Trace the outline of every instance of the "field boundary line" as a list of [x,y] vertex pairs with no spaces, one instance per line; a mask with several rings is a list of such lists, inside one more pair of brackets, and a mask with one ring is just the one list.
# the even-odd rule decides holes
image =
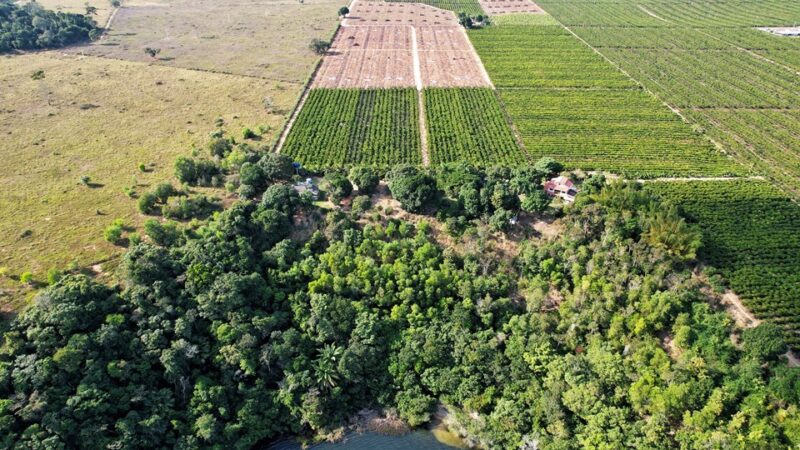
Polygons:
[[794,69],[757,53],[721,38],[713,35],[707,32],[700,28],[691,28],[707,36],[724,43],[759,60],[770,63],[777,66],[782,68],[796,75],[800,75],[800,71]]
[[409,25],[411,32],[412,56],[412,62],[418,101],[418,113],[419,117],[418,121],[422,159],[423,166],[428,167],[430,164],[428,149],[426,113],[425,107],[423,86],[418,44],[418,39],[415,26]]
[[121,3],[120,1],[120,6],[114,8],[114,9],[111,14],[107,20],[105,25],[103,29],[103,37],[105,37],[106,33],[107,32],[108,32],[117,13],[122,7]]
[[709,177],[666,177],[643,179],[645,178],[632,180],[644,184],[646,183],[661,182],[691,182],[698,181],[702,182],[709,181],[726,181],[749,180],[767,181],[766,176],[756,175],[748,176],[739,177],[731,176]]
[[[635,83],[645,92],[649,94],[663,105],[670,109],[675,114],[680,117],[685,124],[696,124],[696,122],[691,120],[678,108],[670,104],[665,100],[647,87],[624,69],[578,35],[570,28],[553,16],[554,20],[558,23],[573,36],[614,67]],[[725,155],[729,155],[728,150],[723,144],[712,137],[707,133],[703,133],[703,136],[714,145],[721,154]],[[740,161],[735,160],[736,163],[746,168],[748,167]]]
[[663,18],[652,12],[640,4],[635,5],[642,11],[652,17],[662,21],[666,23],[672,23],[668,20]]
[[424,98],[424,90],[418,90],[417,92],[419,115],[420,142],[422,157],[422,163],[424,167],[428,167],[430,164],[428,146],[426,114]]
[[466,28],[462,27],[459,27],[460,31],[465,39],[469,44],[473,60],[479,68],[482,76],[489,87],[494,90],[496,89],[483,63],[466,31]]
[[[317,62],[306,82],[295,106],[290,116],[287,120],[272,150],[275,153],[280,153],[282,147],[286,140],[291,129],[307,99],[312,89],[312,85],[321,66],[325,55],[323,55]],[[332,36],[331,41],[332,43],[342,28],[341,24],[338,24]]]

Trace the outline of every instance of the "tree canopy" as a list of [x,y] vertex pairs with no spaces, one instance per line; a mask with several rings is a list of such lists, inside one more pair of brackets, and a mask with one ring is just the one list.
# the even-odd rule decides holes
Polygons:
[[[683,229],[677,216],[632,185],[608,185],[563,210],[563,232],[558,239],[524,241],[515,259],[502,259],[467,245],[447,249],[434,239],[429,225],[383,218],[358,222],[336,208],[303,234],[295,221],[323,214],[279,182],[268,187],[260,200],[242,199],[197,228],[181,230],[171,223],[147,225],[148,241],[132,246],[122,262],[123,284],[108,287],[82,275],[66,275],[38,297],[11,325],[0,353],[0,440],[5,448],[248,448],[285,434],[324,434],[342,425],[362,407],[393,408],[412,426],[426,423],[440,404],[448,408],[470,440],[487,448],[785,448],[800,444],[800,413],[797,408],[800,376],[774,357],[785,347],[771,344],[776,329],[766,326],[744,333],[742,350],[731,341],[732,319],[708,303],[701,283],[690,271],[695,242],[692,228]],[[477,189],[478,207],[507,212],[520,205],[512,171],[480,171],[467,167],[449,168],[440,185],[432,175],[404,168],[389,179],[392,192],[408,193],[411,208],[421,189],[451,201],[463,194],[465,205]],[[673,241],[657,237],[665,226],[693,236]],[[285,172],[261,167],[266,179],[279,179]]]
[[57,12],[44,9],[37,2],[31,2],[20,5],[11,0],[0,0],[0,53],[5,53],[17,50],[26,50],[56,48],[90,40],[98,37],[100,31],[92,18],[87,15]]

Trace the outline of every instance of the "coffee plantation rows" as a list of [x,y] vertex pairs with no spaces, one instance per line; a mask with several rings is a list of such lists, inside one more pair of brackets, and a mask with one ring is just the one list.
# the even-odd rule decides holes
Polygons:
[[696,133],[677,116],[654,99],[638,90],[607,91],[597,90],[575,91],[541,90],[508,90],[502,92],[502,98],[531,157],[552,156],[570,166],[594,170],[606,170],[637,177],[674,176],[720,176],[745,174],[745,169],[733,160],[721,154],[707,139]]
[[312,89],[293,126],[281,151],[310,168],[322,168],[361,164],[384,166],[401,163],[421,164],[421,151],[417,94],[414,89]]
[[587,0],[543,0],[539,3],[549,13],[656,95],[659,99],[680,110],[687,119],[713,139],[745,166],[780,183],[783,189],[800,199],[799,133],[800,94],[797,72],[800,68],[800,41],[795,38],[777,36],[756,28],[789,26],[800,23],[800,2],[776,0],[753,2],[730,0],[696,3],[659,0],[619,0],[612,4]]
[[696,107],[700,108],[719,107],[732,108],[795,107],[800,105],[800,95],[796,74],[781,67],[758,59],[732,47],[726,50],[705,51],[701,50],[618,49],[605,49],[602,53],[619,64],[633,77],[641,81],[668,103],[683,108]]
[[478,165],[500,164],[511,165],[523,162],[526,158],[517,145],[495,95],[491,89],[483,88],[450,89],[440,88],[431,88],[424,91],[426,118],[428,130],[429,152],[432,163],[439,163],[457,161],[466,161]]
[[784,328],[793,347],[800,348],[800,235],[797,231],[800,223],[800,207],[771,183],[758,180],[728,181],[657,182],[645,184],[645,189],[680,206],[689,220],[698,223],[704,235],[700,258],[721,272],[728,281],[732,290],[738,294],[749,309],[759,318],[775,322]]
[[540,0],[538,4],[565,25],[612,26],[640,27],[647,26],[731,27],[764,26],[786,26],[796,23],[800,14],[800,4],[792,1],[778,0],[743,1],[739,0],[718,0],[711,2],[677,2],[673,0],[617,0],[612,2],[589,0]]
[[492,80],[497,88],[541,88],[632,88],[636,85],[627,77],[561,27],[555,26],[500,25],[470,31],[469,36]]
[[528,154],[532,158],[551,155],[572,168],[612,171],[632,177],[687,176],[714,176],[743,174],[746,170],[731,159],[721,154],[712,143],[683,123],[680,118],[650,95],[642,91],[634,82],[560,26],[496,25],[486,29],[470,31],[469,35],[495,84],[499,89],[501,99],[518,132]]
[[[424,0],[418,3],[424,3],[439,8],[453,11],[457,13],[463,12],[470,16],[486,15],[477,0]],[[415,0],[389,0],[393,2],[418,2]]]

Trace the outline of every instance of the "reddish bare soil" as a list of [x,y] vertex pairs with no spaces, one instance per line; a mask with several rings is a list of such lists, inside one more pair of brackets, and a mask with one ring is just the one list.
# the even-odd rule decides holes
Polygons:
[[431,26],[449,26],[458,25],[455,13],[419,3],[397,3],[362,1],[356,1],[352,6],[351,12],[341,25],[346,26],[371,25],[396,25]]
[[312,87],[331,88],[385,88],[414,86],[413,59],[411,47],[411,27],[398,25],[384,26],[347,26],[341,28],[329,52],[325,57]]
[[529,13],[540,14],[545,12],[540,7],[530,0],[479,0],[479,2],[484,11],[490,15],[494,15],[508,13]]
[[[489,81],[473,48],[460,26],[454,13],[422,4],[409,3],[362,2],[357,0],[353,5],[350,15],[344,21],[312,84],[312,88],[380,88],[403,87],[476,87],[491,86]],[[420,69],[415,75],[415,66]]]

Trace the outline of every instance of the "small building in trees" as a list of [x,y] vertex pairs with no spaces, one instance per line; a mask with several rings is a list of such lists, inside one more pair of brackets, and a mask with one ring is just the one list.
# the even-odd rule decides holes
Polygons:
[[312,178],[306,178],[305,182],[299,182],[293,185],[296,192],[302,196],[304,193],[308,192],[311,197],[315,201],[319,199],[319,190]]
[[544,190],[546,194],[552,197],[558,197],[569,203],[574,202],[576,196],[578,191],[574,184],[574,182],[567,177],[563,176],[561,176],[545,181]]

